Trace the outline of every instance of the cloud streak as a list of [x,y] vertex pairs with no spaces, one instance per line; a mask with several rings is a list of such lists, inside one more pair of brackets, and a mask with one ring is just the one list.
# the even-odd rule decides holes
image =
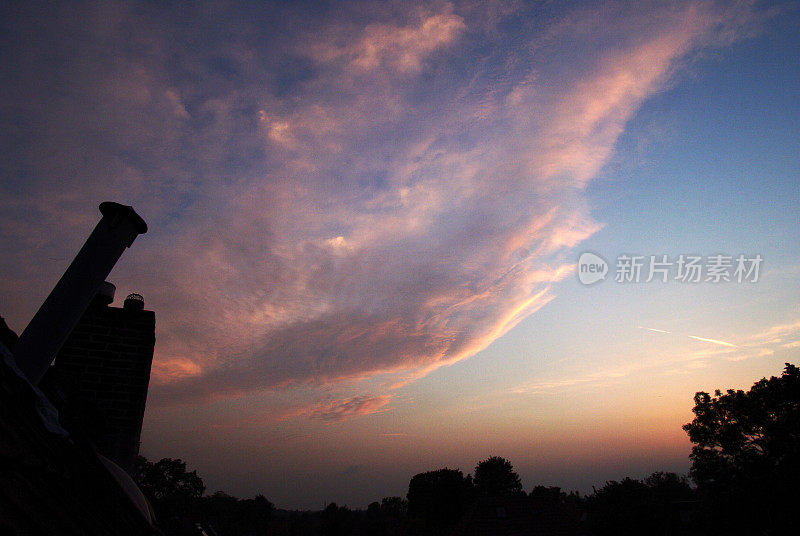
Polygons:
[[[569,390],[577,386],[590,385],[594,387],[605,387],[610,384],[641,373],[646,373],[650,376],[666,376],[676,374],[684,374],[692,370],[705,367],[713,360],[723,360],[735,362],[772,356],[778,351],[800,347],[800,321],[774,325],[756,333],[742,335],[740,345],[722,341],[689,335],[678,334],[672,341],[683,340],[687,337],[702,342],[712,343],[699,348],[688,347],[677,351],[671,349],[663,355],[633,360],[622,365],[606,367],[598,371],[570,375],[569,377],[546,379],[529,383],[509,389],[512,394],[523,395],[542,392],[559,392]],[[640,329],[662,334],[674,334],[670,331],[639,326]],[[645,348],[644,352],[649,356],[658,348]]]
[[359,415],[367,415],[375,413],[379,411],[385,411],[385,407],[390,400],[390,396],[384,395],[373,397],[362,395],[318,405],[309,409],[307,414],[313,419],[318,419],[327,422],[338,422]]

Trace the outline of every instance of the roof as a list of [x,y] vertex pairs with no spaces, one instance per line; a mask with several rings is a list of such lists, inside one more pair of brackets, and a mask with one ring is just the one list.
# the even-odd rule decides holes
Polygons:
[[45,396],[21,375],[7,346],[0,341],[0,470],[0,534],[35,534],[144,536],[158,533],[120,484],[121,475],[115,476],[89,445],[69,436],[59,425],[55,411]]

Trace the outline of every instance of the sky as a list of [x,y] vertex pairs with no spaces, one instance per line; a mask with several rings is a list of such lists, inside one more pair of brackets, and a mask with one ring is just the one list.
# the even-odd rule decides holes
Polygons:
[[[129,292],[139,292],[156,315],[156,346],[140,451],[150,459],[182,458],[214,489],[247,498],[261,492],[280,508],[321,508],[332,501],[359,509],[384,496],[404,496],[413,474],[446,466],[470,473],[478,461],[497,454],[511,460],[527,491],[539,483],[587,492],[609,480],[664,471],[688,472],[691,445],[680,426],[691,420],[694,392],[745,387],[798,361],[800,350],[800,133],[800,6],[795,2],[253,2],[3,3],[0,13],[0,315],[20,334],[95,225],[100,201],[131,204],[150,226],[123,255],[108,278],[117,286],[117,306]],[[582,283],[584,253],[606,273],[591,285]]]

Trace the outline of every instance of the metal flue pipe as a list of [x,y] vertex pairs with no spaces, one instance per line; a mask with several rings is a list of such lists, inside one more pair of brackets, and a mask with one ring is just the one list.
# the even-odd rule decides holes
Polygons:
[[33,384],[37,384],[45,373],[72,330],[78,322],[125,249],[130,246],[138,235],[147,232],[147,225],[132,207],[112,202],[104,202],[98,207],[103,216],[77,255],[23,332],[14,348],[14,356],[17,366]]

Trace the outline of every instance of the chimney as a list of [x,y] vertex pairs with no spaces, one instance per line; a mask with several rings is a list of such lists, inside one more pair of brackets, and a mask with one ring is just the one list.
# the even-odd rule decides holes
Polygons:
[[77,255],[21,335],[14,348],[14,355],[17,366],[33,384],[38,384],[59,350],[97,293],[125,249],[130,246],[137,236],[147,232],[147,225],[132,207],[112,202],[104,202],[98,207],[103,216]]
[[[93,443],[98,452],[127,471],[131,472],[138,452],[155,342],[155,313],[144,309],[144,298],[139,294],[129,294],[122,308],[110,306],[109,295],[99,293],[73,329],[40,384],[45,393],[58,401],[59,421],[66,430]],[[107,284],[105,288],[110,290],[113,285]]]

